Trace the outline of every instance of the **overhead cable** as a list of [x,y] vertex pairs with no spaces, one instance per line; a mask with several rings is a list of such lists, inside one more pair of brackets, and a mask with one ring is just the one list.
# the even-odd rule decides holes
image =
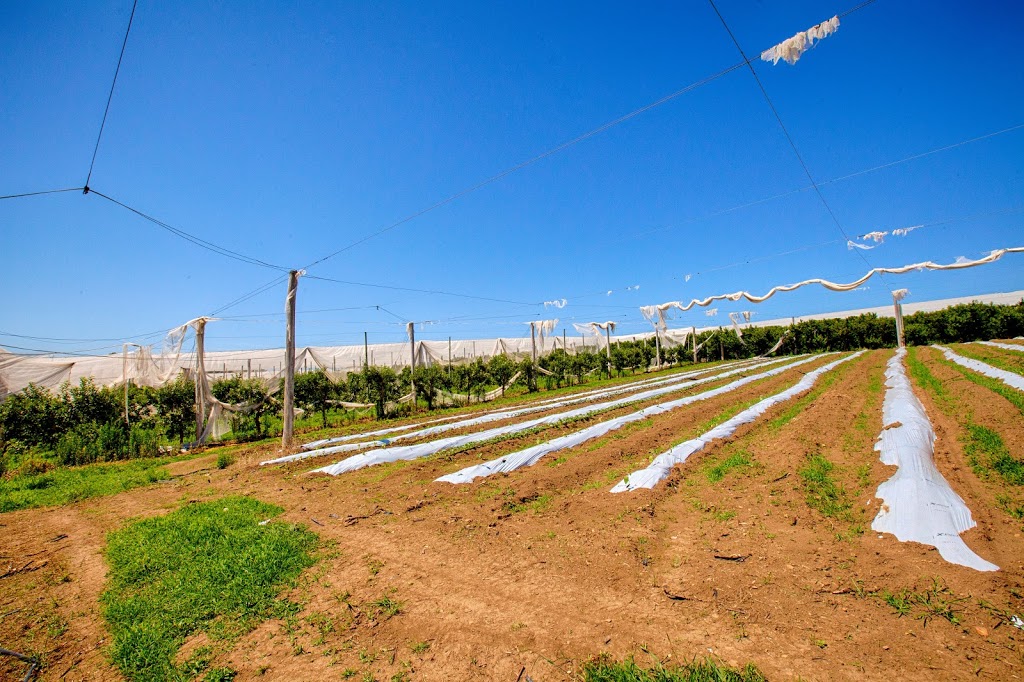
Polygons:
[[[750,60],[743,54],[743,60],[675,91],[661,98],[605,123],[597,127],[465,188],[443,199],[363,237],[306,265],[303,269],[307,270],[361,244],[373,239],[413,220],[535,163],[549,157],[672,100],[695,89],[714,81],[745,66],[750,66]],[[844,17],[871,4],[877,0],[868,0],[837,16]]]
[[[847,242],[853,241],[848,235],[814,179],[795,142],[785,125],[779,113],[750,60],[746,56],[745,52],[715,4],[714,0],[709,0],[710,4],[748,68],[765,100],[783,132],[797,159],[814,190],[836,227]],[[853,250],[870,268],[872,266],[861,250]]]
[[115,204],[151,222],[173,234],[202,248],[218,254],[241,262],[286,272],[291,269],[282,266],[273,264],[215,244],[171,225],[107,195],[97,190],[86,187],[87,191]]
[[89,185],[100,143],[107,118],[124,54],[137,5],[138,0],[134,0],[128,24],[126,30],[121,50],[105,108],[89,168],[89,169],[83,190],[88,193]]

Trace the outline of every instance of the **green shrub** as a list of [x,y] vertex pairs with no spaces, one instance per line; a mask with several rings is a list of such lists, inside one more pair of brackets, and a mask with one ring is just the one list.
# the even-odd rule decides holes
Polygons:
[[23,460],[16,470],[17,476],[35,476],[49,472],[54,468],[54,464],[47,460],[36,457],[34,457]]
[[96,424],[82,424],[64,433],[57,443],[55,450],[58,460],[62,465],[71,466],[92,463],[102,459],[102,451],[99,446]]
[[100,460],[115,461],[126,459],[129,455],[129,439],[123,422],[109,422],[99,426],[96,431],[97,444],[100,454]]
[[160,453],[160,436],[159,432],[152,428],[147,428],[146,426],[133,424],[129,436],[129,458],[150,457],[157,457]]
[[230,453],[226,452],[219,452],[217,459],[217,465],[218,469],[224,469],[234,463],[235,459]]

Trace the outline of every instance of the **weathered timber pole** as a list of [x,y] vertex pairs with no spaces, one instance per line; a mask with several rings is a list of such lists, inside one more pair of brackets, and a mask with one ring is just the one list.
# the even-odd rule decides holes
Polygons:
[[289,274],[289,281],[286,299],[286,326],[285,373],[282,443],[282,447],[286,449],[290,447],[292,443],[294,424],[294,392],[295,348],[295,314],[297,287],[300,271],[292,270]]

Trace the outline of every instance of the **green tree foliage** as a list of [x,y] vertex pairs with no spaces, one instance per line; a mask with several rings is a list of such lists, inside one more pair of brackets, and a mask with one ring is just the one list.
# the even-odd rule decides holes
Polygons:
[[278,403],[269,396],[263,383],[258,379],[244,379],[240,377],[233,377],[214,382],[211,386],[212,395],[222,402],[242,406],[242,411],[232,413],[232,430],[235,436],[244,439],[250,434],[257,439],[263,437],[263,416],[278,409]]
[[17,440],[27,445],[54,445],[62,432],[64,418],[62,401],[47,390],[31,384],[23,391],[10,395],[0,406],[0,435],[4,441]]
[[518,368],[520,372],[520,377],[519,381],[526,386],[528,392],[535,392],[538,390],[537,383],[537,377],[538,373],[534,364],[531,358],[526,358],[519,363]]
[[178,439],[179,444],[183,443],[186,437],[194,432],[195,420],[195,385],[193,381],[183,376],[179,377],[156,390],[156,407],[167,436]]
[[489,374],[492,379],[501,389],[501,394],[504,398],[506,388],[509,382],[515,374],[518,368],[514,362],[504,355],[495,355],[489,362],[487,368]]
[[448,378],[447,371],[436,365],[430,365],[428,366],[420,366],[416,368],[414,375],[418,398],[422,398],[426,402],[428,410],[432,410],[439,391],[446,388],[448,384]]
[[389,367],[369,366],[363,373],[369,397],[375,403],[377,419],[383,419],[387,416],[386,411],[386,406],[389,401],[393,401],[401,396],[399,379],[395,372]]
[[295,378],[295,402],[304,409],[321,413],[323,427],[327,428],[327,413],[335,394],[335,387],[325,372],[322,371],[299,373]]
[[541,367],[551,373],[551,376],[545,378],[546,382],[556,387],[560,387],[564,384],[568,385],[571,366],[571,360],[569,355],[562,349],[555,349],[549,354],[539,358],[538,363]]

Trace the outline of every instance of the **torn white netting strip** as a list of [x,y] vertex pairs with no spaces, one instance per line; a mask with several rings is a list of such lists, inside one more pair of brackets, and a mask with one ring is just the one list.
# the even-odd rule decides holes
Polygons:
[[939,264],[929,261],[897,267],[881,267],[872,269],[859,279],[846,283],[838,283],[818,278],[810,279],[788,285],[775,286],[763,295],[758,296],[745,291],[716,295],[701,299],[694,299],[686,304],[676,301],[661,304],[656,307],[660,310],[674,308],[686,312],[695,306],[706,307],[717,300],[737,301],[743,299],[760,304],[778,293],[787,292],[806,286],[816,284],[832,291],[842,292],[855,290],[877,274],[902,274],[923,270],[958,270],[998,262],[1005,254],[1024,253],[1024,246],[993,250],[983,258],[975,260],[962,259],[950,264]]
[[817,357],[810,357],[791,364],[746,377],[709,391],[645,408],[636,412],[599,423],[577,432],[477,465],[441,477],[435,480],[456,484],[470,482],[476,478],[499,473],[506,473],[525,466],[531,465],[547,454],[575,446],[591,439],[596,438],[630,423],[729,392],[755,381],[772,376],[817,359]]
[[1001,381],[1012,388],[1019,390],[1024,391],[1024,376],[997,368],[980,361],[964,357],[943,346],[938,345],[934,345],[934,347],[942,351],[947,359],[955,363],[984,375]]
[[999,570],[997,566],[979,557],[964,543],[959,534],[973,527],[975,523],[965,503],[952,489],[933,463],[935,434],[923,406],[914,394],[902,362],[907,350],[899,348],[888,362],[885,375],[887,388],[883,404],[883,429],[875,446],[882,463],[899,467],[894,475],[879,486],[876,495],[884,504],[871,525],[874,531],[894,534],[902,542],[912,541],[934,546],[946,561],[981,571]]
[[775,66],[781,59],[791,65],[795,64],[806,50],[814,46],[815,42],[820,40],[836,32],[840,23],[838,15],[830,19],[814,26],[807,30],[799,32],[786,40],[761,53],[761,60],[772,62]]
[[675,465],[685,462],[692,454],[701,450],[712,441],[730,436],[741,426],[754,421],[772,407],[810,389],[818,378],[838,365],[861,355],[862,351],[829,363],[806,374],[797,384],[775,395],[768,397],[707,432],[693,439],[687,441],[659,455],[645,468],[629,475],[610,490],[614,493],[619,493],[634,490],[638,488],[653,488],[655,484],[667,477]]
[[1003,349],[1008,350],[1019,352],[1024,352],[1024,345],[1019,345],[989,341],[982,341],[979,343],[986,345]]
[[[425,437],[434,434],[500,420],[513,418],[536,412],[556,409],[630,391],[634,391],[641,387],[647,388],[664,385],[674,386],[689,381],[686,386],[672,388],[668,390],[681,390],[691,385],[702,383],[693,381],[693,378],[722,369],[717,367],[712,369],[703,370],[654,379],[648,379],[625,386],[599,389],[536,403],[518,409],[493,411],[455,422],[398,435],[390,439],[372,440],[360,443],[316,448],[310,451],[293,454],[262,462],[261,465],[286,463],[314,457],[366,449],[371,447],[388,446],[394,441]],[[329,439],[330,442],[339,442],[377,433],[346,436]],[[750,365],[752,361],[745,360],[735,363],[730,363],[729,367],[745,367]]]
[[[521,432],[536,427],[585,416],[714,381],[749,370],[761,365],[777,364],[781,361],[777,360],[732,370],[713,376],[697,380],[685,385],[674,384],[613,400],[562,412],[536,419],[483,431],[440,439],[427,443],[376,450],[353,456],[335,464],[315,470],[319,472],[335,475],[377,464],[401,460],[409,460],[427,456],[443,450],[481,442],[513,433]],[[787,368],[810,361],[806,359],[790,363]]]

